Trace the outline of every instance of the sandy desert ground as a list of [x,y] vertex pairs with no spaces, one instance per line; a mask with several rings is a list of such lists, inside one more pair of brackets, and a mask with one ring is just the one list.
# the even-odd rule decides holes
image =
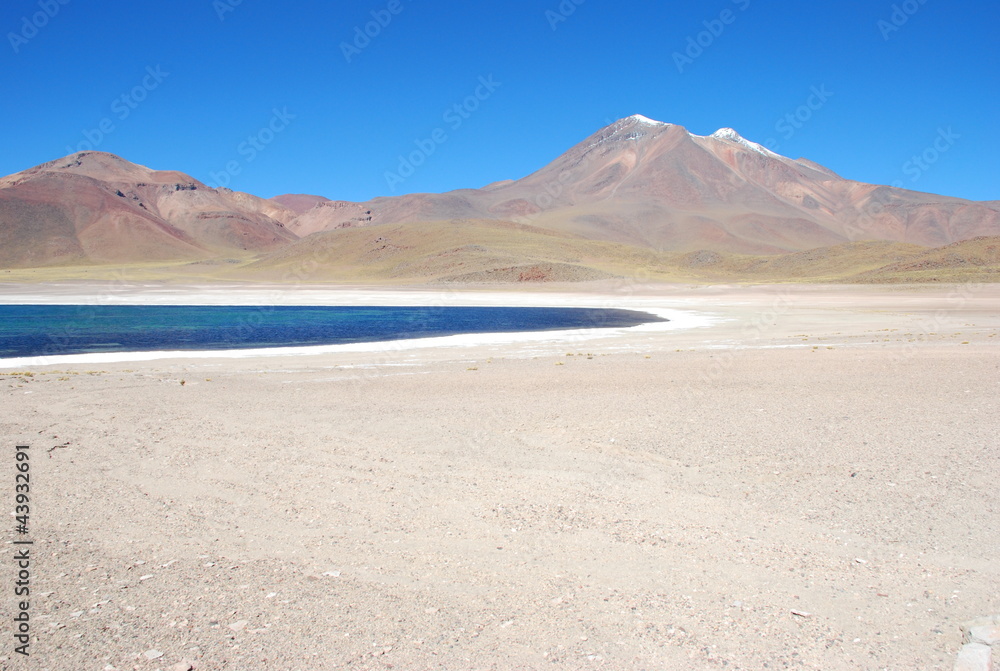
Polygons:
[[[510,338],[466,338],[341,349],[307,355],[30,363],[0,369],[0,430],[9,462],[0,493],[13,501],[13,444],[31,444],[33,566],[31,659],[18,656],[5,632],[0,668],[39,670],[214,669],[952,669],[964,620],[1000,612],[1000,286],[896,287],[693,287],[605,285],[545,292],[451,291],[443,294],[337,289],[4,286],[0,301],[277,302],[590,305],[661,310],[675,318],[670,327]],[[7,614],[12,610],[13,552],[9,544],[0,567]]]

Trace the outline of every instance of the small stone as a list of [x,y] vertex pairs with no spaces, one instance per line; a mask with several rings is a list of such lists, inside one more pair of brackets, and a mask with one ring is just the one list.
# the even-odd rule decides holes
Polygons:
[[192,663],[186,660],[182,660],[181,662],[177,663],[170,667],[170,671],[193,671],[194,667]]
[[1000,643],[1000,624],[990,625],[975,627],[970,630],[970,634],[971,642],[984,644],[990,646]]
[[148,574],[143,576],[142,575],[139,579],[140,581],[144,581],[149,579],[153,577],[153,575],[152,574]]
[[812,617],[812,614],[808,612],[797,610],[790,610],[791,614],[800,617],[804,618],[808,618]]
[[341,574],[340,571],[327,571],[329,572],[325,572],[321,575],[325,576],[334,577],[340,577]]
[[1000,642],[1000,616],[993,616],[991,617],[980,618],[963,624],[964,642],[979,643],[986,645],[994,645]]
[[245,628],[248,623],[248,620],[239,620],[227,626],[232,630],[235,631],[240,631]]
[[438,613],[439,609],[435,607],[428,607],[430,608],[426,608],[424,612],[427,614],[433,614]]
[[143,653],[146,658],[151,661],[159,658],[163,656],[163,653],[155,649],[151,649]]
[[979,643],[970,643],[963,646],[959,652],[954,667],[954,671],[991,671],[992,667],[992,651],[990,647]]

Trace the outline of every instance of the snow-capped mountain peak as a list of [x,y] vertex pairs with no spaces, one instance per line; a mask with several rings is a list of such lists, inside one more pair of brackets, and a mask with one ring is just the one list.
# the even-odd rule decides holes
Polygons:
[[739,143],[745,140],[738,132],[731,128],[721,128],[710,136],[714,138],[727,140]]
[[745,139],[735,130],[731,128],[721,128],[710,136],[713,139],[731,142],[766,156],[777,157],[781,156],[776,154],[759,144]]
[[636,114],[627,118],[626,120],[653,126],[665,126],[672,125],[667,123],[654,120],[640,114]]

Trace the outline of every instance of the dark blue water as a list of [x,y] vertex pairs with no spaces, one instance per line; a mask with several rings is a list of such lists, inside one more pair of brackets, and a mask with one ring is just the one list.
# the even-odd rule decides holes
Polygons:
[[471,307],[350,307],[114,306],[0,305],[0,358],[66,354],[176,350],[215,350],[320,345],[382,341],[472,333],[490,333],[632,326],[662,320],[650,314],[620,309]]

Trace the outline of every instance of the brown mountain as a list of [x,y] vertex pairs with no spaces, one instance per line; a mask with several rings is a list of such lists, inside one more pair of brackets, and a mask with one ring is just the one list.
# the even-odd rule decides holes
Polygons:
[[[811,277],[807,264],[823,262],[840,278],[852,268],[873,273],[886,264],[922,263],[916,251],[1000,233],[1000,201],[971,201],[849,181],[810,161],[780,156],[726,128],[706,137],[637,115],[621,120],[595,133],[537,172],[517,180],[500,181],[483,188],[375,199],[364,203],[331,200],[318,196],[288,194],[267,200],[227,189],[212,189],[184,173],[152,170],[102,152],[82,152],[0,179],[0,268],[117,264],[167,264],[227,260],[225,273],[305,273],[316,278],[348,278],[353,271],[374,279],[514,278],[575,279],[626,274],[639,266],[665,276],[758,276],[763,271]],[[912,275],[914,267],[899,266],[892,277]],[[772,255],[766,263],[749,260],[749,255]],[[940,262],[960,266],[953,254]],[[895,244],[866,245],[865,240]]]
[[0,179],[0,265],[7,267],[176,260],[252,254],[282,246],[298,238],[284,226],[297,215],[279,204],[225,189],[214,190],[185,174],[173,171],[154,171],[102,152],[82,152]]
[[326,197],[304,194],[284,194],[269,199],[280,206],[293,211],[298,215],[302,214],[322,203],[331,202]]
[[[885,240],[935,246],[979,236],[1000,234],[1000,209],[995,202],[977,202],[849,181],[806,159],[791,160],[745,139],[729,128],[707,136],[693,135],[680,126],[657,122],[638,115],[621,120],[594,134],[539,171],[516,181],[500,182],[482,189],[464,189],[442,194],[419,194],[375,199],[362,205],[371,212],[371,224],[380,224],[459,219],[510,220],[597,239],[675,251],[709,250],[761,254],[795,251],[859,240]],[[315,215],[309,232],[355,225],[337,209]]]
[[753,255],[701,250],[692,252],[658,251],[642,246],[598,240],[523,224],[492,220],[452,220],[381,225],[371,228],[348,227],[314,234],[244,265],[224,267],[214,276],[227,279],[248,279],[288,283],[314,282],[411,284],[432,282],[511,283],[569,282],[634,277],[647,281],[710,283],[719,282],[841,282],[876,283],[927,282],[1000,282],[1000,236],[977,238],[937,248],[887,241],[860,241],[782,254]]

